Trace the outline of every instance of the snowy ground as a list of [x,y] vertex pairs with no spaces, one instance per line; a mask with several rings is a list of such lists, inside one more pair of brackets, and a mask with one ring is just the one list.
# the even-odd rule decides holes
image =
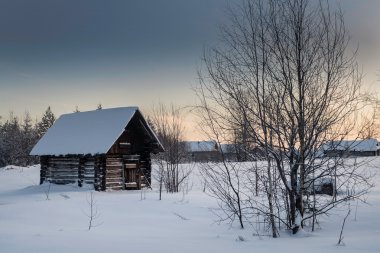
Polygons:
[[[90,208],[87,202],[91,190],[71,186],[62,186],[52,185],[48,201],[46,194],[49,184],[39,185],[39,166],[25,168],[15,167],[0,168],[0,253],[25,252],[73,252],[134,252],[205,252],[309,252],[380,252],[380,177],[376,177],[378,184],[368,197],[369,205],[359,204],[358,209],[354,208],[347,221],[344,236],[345,246],[336,246],[342,222],[347,210],[345,209],[335,211],[331,216],[323,218],[321,229],[313,233],[303,233],[302,236],[293,237],[284,232],[279,239],[253,236],[253,231],[249,229],[242,230],[235,226],[214,223],[215,217],[209,209],[216,206],[215,200],[203,193],[196,183],[188,195],[178,194],[163,194],[163,201],[158,201],[158,191],[147,191],[142,195],[140,191],[109,192],[95,192],[96,207],[100,216],[94,220],[95,227],[88,231],[89,219],[86,215]],[[241,236],[247,240],[243,242],[236,239]],[[380,164],[380,159],[376,162]]]

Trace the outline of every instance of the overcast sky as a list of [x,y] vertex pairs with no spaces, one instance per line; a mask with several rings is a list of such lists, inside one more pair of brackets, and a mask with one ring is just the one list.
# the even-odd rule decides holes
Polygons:
[[[63,113],[72,112],[77,105],[81,111],[95,109],[99,102],[105,107],[138,105],[146,112],[152,105],[160,100],[181,105],[193,104],[195,100],[191,87],[197,84],[196,72],[199,65],[203,47],[217,42],[218,25],[226,21],[224,16],[227,0],[39,0],[0,0],[0,115],[5,119],[11,110],[21,116],[26,109],[35,117],[39,117],[49,105],[57,116]],[[345,14],[345,19],[354,41],[360,44],[359,61],[366,75],[363,84],[375,91],[380,91],[377,72],[380,67],[380,0],[338,0]]]

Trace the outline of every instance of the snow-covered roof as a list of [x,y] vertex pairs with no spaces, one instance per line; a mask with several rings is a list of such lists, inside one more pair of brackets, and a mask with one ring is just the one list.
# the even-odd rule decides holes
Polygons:
[[377,139],[371,138],[368,139],[362,140],[338,141],[331,141],[323,145],[323,150],[327,151],[328,150],[352,151],[362,151],[360,152],[367,151],[376,151],[380,149],[379,143]]
[[186,143],[185,141],[186,148],[188,152],[201,152],[216,151],[216,142],[214,141],[187,141]]
[[[83,112],[79,112],[61,115],[34,147],[30,154],[33,155],[57,155],[80,154],[105,154],[112,146],[121,135],[133,116],[138,112],[142,115],[139,111],[138,107],[123,107],[119,108],[114,108]],[[161,146],[156,136],[154,137]],[[155,134],[149,129],[153,135]]]

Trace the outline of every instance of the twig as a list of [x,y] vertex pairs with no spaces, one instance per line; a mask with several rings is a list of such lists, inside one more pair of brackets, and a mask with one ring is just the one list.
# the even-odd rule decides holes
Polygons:
[[340,233],[339,239],[337,245],[339,246],[344,245],[343,240],[344,239],[343,234],[345,223],[347,219],[350,214],[351,210],[350,206],[349,205],[349,209],[343,221],[343,222]]
[[183,220],[189,220],[189,219],[175,212],[173,212],[173,214]]

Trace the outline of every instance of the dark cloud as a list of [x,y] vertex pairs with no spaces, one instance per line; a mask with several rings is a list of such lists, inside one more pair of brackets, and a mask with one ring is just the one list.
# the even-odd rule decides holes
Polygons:
[[29,56],[48,59],[47,54],[51,53],[59,57],[81,54],[111,55],[118,56],[123,55],[156,53],[169,54],[178,51],[190,51],[204,42],[214,33],[212,27],[219,16],[218,10],[222,1],[208,1],[194,0],[190,1],[176,0],[155,0],[129,1],[113,0],[109,1],[93,0],[64,0],[60,1],[44,0],[13,0],[0,2],[0,51],[6,56],[11,58],[20,54],[25,57]]
[[[53,103],[72,104],[84,107],[81,103],[92,103],[96,106],[101,100],[106,107],[108,102],[103,99],[105,89],[110,91],[105,97],[115,105],[116,98],[127,105],[120,94],[126,94],[131,90],[146,90],[144,99],[132,100],[150,104],[152,99],[164,96],[166,101],[183,102],[183,97],[190,96],[190,85],[196,83],[196,70],[204,45],[211,44],[217,40],[218,26],[226,20],[224,11],[228,2],[235,3],[239,0],[48,0],[0,0],[0,109],[0,115],[5,115],[10,109],[15,109],[22,113],[25,108],[33,107],[33,103],[21,101],[37,101],[41,107]],[[365,47],[361,62],[374,62],[373,58],[380,54],[379,17],[380,0],[339,0],[355,40],[362,42]],[[82,100],[80,94],[91,89],[100,89],[103,94],[88,96],[86,100]],[[22,96],[38,96],[43,89],[45,95],[35,99],[21,99]],[[55,100],[55,91],[62,95]],[[67,89],[71,95],[62,94]],[[60,104],[55,104],[58,112]],[[39,107],[38,112],[44,110]],[[175,90],[175,94],[169,93]]]
[[[196,79],[195,70],[201,54],[203,45],[215,39],[217,33],[216,29],[226,2],[217,0],[67,0],[0,0],[0,87],[8,87],[7,100],[10,95],[19,96],[20,89],[27,95],[34,89],[39,89],[52,94],[39,98],[49,104],[54,94],[54,86],[64,86],[68,89],[76,89],[84,91],[100,87],[106,83],[108,88],[122,92],[137,85],[148,90],[153,90],[160,86],[174,85],[183,87],[187,93],[191,82]],[[22,105],[16,104],[8,104],[6,111]],[[14,86],[14,94],[9,94],[12,90]],[[27,104],[23,108],[34,106]],[[173,76],[170,81],[167,76]],[[153,97],[161,94],[154,93]],[[96,96],[97,101],[102,100]],[[85,101],[77,101],[78,104]]]

